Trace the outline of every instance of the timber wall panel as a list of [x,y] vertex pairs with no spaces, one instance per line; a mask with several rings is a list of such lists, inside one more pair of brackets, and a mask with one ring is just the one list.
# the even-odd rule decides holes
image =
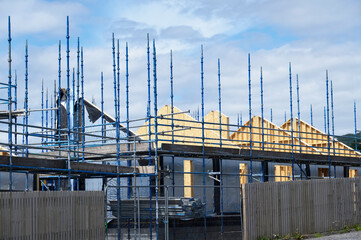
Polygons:
[[0,239],[104,239],[105,235],[104,206],[104,192],[74,192],[62,191],[60,192],[4,192],[0,193]]
[[361,217],[361,178],[356,178],[352,179],[346,178],[341,178],[337,179],[330,179],[303,181],[283,182],[255,183],[242,184],[243,201],[244,239],[249,240],[257,239],[261,237],[271,237],[275,235],[283,236],[290,235],[296,235],[297,233],[306,234],[342,229],[346,225],[352,225],[359,224]]

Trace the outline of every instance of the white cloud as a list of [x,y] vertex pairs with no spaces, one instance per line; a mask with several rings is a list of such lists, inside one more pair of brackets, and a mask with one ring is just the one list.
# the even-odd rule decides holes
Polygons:
[[171,27],[186,26],[190,27],[201,33],[204,37],[208,38],[217,34],[221,34],[229,31],[232,27],[229,20],[223,17],[210,15],[207,16],[197,15],[196,10],[201,7],[195,2],[187,2],[187,4],[182,3],[182,1],[176,3],[169,1],[155,1],[143,3],[144,4],[130,6],[121,10],[122,16],[128,19],[156,29],[159,34],[164,29]]
[[49,34],[59,36],[63,33],[62,29],[64,29],[64,23],[66,23],[66,16],[78,16],[87,13],[87,9],[82,4],[68,1],[64,2],[50,2],[42,0],[16,0],[12,1],[0,1],[0,14],[3,24],[0,25],[0,39],[5,37],[7,32],[7,16],[11,16],[12,28],[13,35],[36,34],[43,33],[42,38],[46,38]]

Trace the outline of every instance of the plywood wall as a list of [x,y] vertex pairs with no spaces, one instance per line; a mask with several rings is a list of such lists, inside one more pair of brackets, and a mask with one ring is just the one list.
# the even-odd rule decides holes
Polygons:
[[[250,121],[247,122],[229,137],[235,145],[236,144],[242,147],[250,147],[250,140],[252,140],[252,148],[256,150],[277,151],[284,152],[288,152],[292,151],[292,141],[291,134],[270,121],[263,119],[263,126],[262,123],[262,118],[259,116],[255,116],[251,118],[251,129],[250,127]],[[320,152],[305,142],[301,141],[297,138],[293,138],[293,151],[300,151],[300,149],[304,152],[316,154],[320,154]],[[252,133],[250,135],[250,128]]]
[[[174,107],[173,112],[178,114],[173,115],[173,130],[174,128],[173,137],[175,144],[198,145],[202,145],[202,123],[196,120],[189,115]],[[160,147],[162,143],[172,143],[172,117],[166,114],[171,114],[171,107],[165,104],[158,112],[158,147]],[[212,122],[217,124],[205,124],[204,128],[205,146],[220,147],[219,122],[219,113],[216,111],[205,116],[205,122]],[[226,125],[222,125],[222,147],[237,147],[229,141],[227,141],[229,127]],[[137,130],[136,134],[144,139],[148,140],[148,122],[147,122]],[[229,118],[222,114],[222,124],[229,124]],[[151,119],[151,131],[152,135],[151,138],[154,139],[154,119]]]
[[292,166],[284,165],[275,165],[275,182],[283,182],[292,180]]
[[185,160],[183,161],[184,167],[184,172],[188,172],[186,173],[184,173],[184,197],[190,198],[194,197],[194,193],[193,186],[194,185],[193,176],[192,171],[193,173],[193,161],[191,160]]

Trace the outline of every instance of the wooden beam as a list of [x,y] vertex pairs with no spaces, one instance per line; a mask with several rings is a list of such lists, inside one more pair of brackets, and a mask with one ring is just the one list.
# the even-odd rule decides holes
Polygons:
[[[30,157],[30,158],[14,156],[12,158],[12,169],[15,171],[25,171],[37,173],[42,172],[62,174],[68,174],[67,164],[67,160],[51,160],[47,159]],[[113,174],[116,175],[117,173],[117,169],[119,169],[119,173],[133,173],[133,168],[120,166],[97,164],[85,162],[71,162],[71,174],[101,175]],[[10,171],[10,161],[9,156],[0,156],[0,167],[1,171]]]
[[[249,149],[226,148],[212,147],[205,147],[205,156],[210,158],[217,157],[221,157],[228,160],[234,159],[237,160],[248,160],[250,155]],[[160,153],[167,154],[172,154],[176,156],[185,157],[202,157],[202,146],[187,145],[173,144],[164,144],[163,142]],[[270,151],[252,150],[252,157],[254,161],[262,161],[266,160],[270,162],[290,163],[292,159],[292,152],[278,152]],[[329,163],[329,157],[326,155],[321,155],[301,153],[294,153],[294,158],[297,163],[304,164],[314,164],[325,165]],[[334,156],[330,156],[331,162],[334,165],[345,165],[360,166],[361,158],[357,157]]]

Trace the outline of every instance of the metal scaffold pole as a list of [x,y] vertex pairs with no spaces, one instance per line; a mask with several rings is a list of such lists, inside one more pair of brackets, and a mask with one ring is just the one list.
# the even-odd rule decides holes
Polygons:
[[79,128],[79,113],[80,101],[79,103],[80,97],[80,40],[78,36],[77,41],[77,80],[76,95],[77,103],[76,108],[77,110],[75,122],[76,130],[76,143],[77,157],[77,161],[79,161],[79,143],[80,139]]
[[[18,145],[17,140],[18,140],[17,137],[18,137],[17,134],[17,119],[15,116],[14,123],[15,121],[14,130],[14,141],[15,145],[14,150],[16,155],[17,153],[18,148],[17,145]],[[14,107],[16,111],[17,109],[17,72],[15,69],[15,77],[14,81],[15,79],[14,86]]]
[[[220,147],[222,147],[222,111],[221,84],[221,71],[220,60],[218,57],[218,97],[219,103],[218,101],[219,109],[219,125]],[[221,232],[222,236],[224,232],[224,228],[223,209],[223,177],[222,160],[221,158],[216,160],[219,161],[219,168],[220,172],[219,176],[220,180],[220,200],[221,222]]]
[[357,114],[356,101],[354,101],[354,138],[355,146],[355,150],[358,151],[357,136]]
[[59,48],[58,67],[58,90],[57,97],[58,95],[57,106],[57,134],[58,140],[57,138],[59,149],[59,157],[61,153],[60,149],[61,147],[61,107],[60,109],[61,103],[61,40],[59,40]]
[[[41,89],[41,128],[42,126],[41,131],[41,144],[43,148],[44,144],[44,81],[42,78]],[[41,152],[44,152],[44,149],[42,148]]]
[[103,138],[102,143],[105,143],[104,136],[105,138],[105,130],[104,113],[104,87],[103,72],[101,72],[101,128],[102,140]]
[[[299,85],[299,78],[297,73],[296,75],[296,82],[297,98],[297,113],[298,121],[297,119],[298,127],[298,131],[299,145],[300,149],[299,150],[300,154],[302,152],[301,135],[301,126],[300,109],[300,102]],[[301,180],[302,178],[302,172],[301,174]]]
[[[170,51],[170,91],[171,111],[171,120],[172,140],[172,144],[174,144],[174,114],[173,116],[174,110],[174,98],[173,77],[173,53],[171,49]],[[169,239],[169,225],[168,208],[168,204],[169,190],[168,186],[165,186],[166,207],[167,214],[166,215],[166,238]],[[175,159],[174,155],[171,156],[172,168],[172,196],[175,197]],[[175,234],[175,219],[173,222],[173,234]]]
[[[264,113],[263,115],[264,110],[263,95],[263,77],[262,66],[260,69],[260,83],[261,99],[261,119],[262,123],[261,121],[262,138],[262,150],[264,150]],[[264,174],[263,177],[264,179]]]
[[294,165],[295,161],[294,156],[294,140],[293,123],[293,112],[292,89],[292,78],[291,65],[291,61],[289,64],[289,80],[290,98],[290,117],[291,135],[291,145],[292,163],[292,180],[296,179],[295,178],[295,172]]
[[[333,83],[334,82],[330,81],[330,85],[331,89],[330,88],[331,93],[330,91],[331,97],[331,111],[332,127],[332,137],[333,143],[332,141],[333,152],[333,156],[335,156],[335,139],[334,122],[334,106],[333,89]],[[334,176],[336,179],[336,165],[334,165]]]
[[[173,79],[173,58],[172,49],[170,52],[170,89],[171,111],[171,121],[172,139],[172,144],[174,144],[174,103],[174,98]],[[174,198],[175,194],[175,186],[174,188],[175,182],[175,159],[174,155],[171,156],[172,160],[172,195]],[[167,191],[168,193],[168,188]]]
[[331,166],[330,149],[330,129],[329,122],[330,124],[329,113],[329,85],[328,74],[328,70],[326,70],[326,95],[327,117],[327,148],[328,152],[329,168],[329,176],[331,179]]
[[[152,135],[151,128],[151,86],[150,81],[151,83],[150,62],[150,51],[149,36],[149,32],[147,35],[147,83],[148,91],[147,98],[148,96],[147,107],[147,111],[148,131],[148,166],[151,166],[152,162],[152,158],[151,154],[152,150],[152,146],[151,135]],[[152,187],[149,187],[149,200],[150,198],[149,205],[149,210],[150,208],[149,214],[149,218],[152,219]],[[152,225],[152,221],[150,221],[149,234],[150,232],[150,239],[152,239],[152,230],[153,226]],[[152,178],[150,175],[149,180],[149,184],[150,186],[152,182]]]
[[117,100],[118,102],[117,95],[117,84],[115,54],[115,43],[114,32],[112,35],[112,45],[113,65],[113,75],[114,79],[113,83],[114,91],[114,108],[115,114],[116,134],[116,153],[117,171],[118,175],[117,176],[117,183],[116,187],[117,191],[117,229],[118,239],[121,239],[121,235],[120,208],[120,183],[119,168],[120,164],[119,153],[119,124],[118,107]]
[[81,47],[81,86],[81,119],[82,123],[81,128],[81,134],[82,156],[82,160],[84,163],[85,141],[85,118],[84,99],[84,62],[83,47]]
[[[48,146],[48,126],[49,128],[48,124],[49,110],[48,111],[49,106],[48,99],[49,101],[48,97],[49,99],[48,92],[48,88],[46,88],[45,105],[46,112],[45,113],[45,126],[46,130],[45,135],[45,144],[47,148]],[[48,152],[48,149],[46,149],[46,152]]]
[[219,114],[219,133],[220,139],[219,144],[221,148],[222,146],[222,110],[221,93],[221,81],[220,64],[220,60],[218,57],[218,96]]
[[[118,117],[120,120],[120,98],[121,100],[120,93],[120,54],[119,39],[117,39],[117,99],[118,97],[117,106]],[[128,150],[129,152],[129,149]]]
[[[129,115],[129,78],[128,59],[129,55],[128,54],[128,43],[126,42],[125,61],[126,64],[125,69],[126,72],[125,76],[126,78],[125,79],[126,99],[126,120],[127,138],[127,142],[128,142],[130,141],[129,136],[130,138],[129,126],[130,128],[129,120],[130,116]],[[132,183],[131,183],[131,179],[129,176],[128,181],[128,198],[129,198],[131,194],[131,190],[130,186]],[[127,162],[127,166],[129,167],[131,166],[131,162],[129,159]],[[128,143],[127,146],[127,150],[129,153],[130,149],[130,144]],[[119,90],[119,72],[118,74],[118,92]],[[119,55],[119,40],[118,42],[118,57]],[[118,117],[120,120],[120,114],[118,110]],[[119,106],[120,99],[121,98],[118,98],[118,104]],[[119,65],[119,56],[118,58],[118,67]],[[135,183],[133,183],[133,184],[137,184]],[[119,93],[118,96],[119,97]]]
[[[261,137],[262,143],[261,141],[262,150],[264,150],[264,110],[263,93],[263,74],[262,67],[260,67],[260,87],[261,105]],[[265,164],[268,162],[262,161],[261,165],[262,171],[262,182],[265,182],[266,178],[266,171],[265,173],[266,168]]]
[[250,150],[249,148],[250,165],[249,182],[252,183],[253,181],[253,165],[252,146],[252,107],[252,103],[251,84],[251,66],[250,53],[248,53],[248,91],[249,109],[249,142]]
[[67,105],[66,109],[67,113],[67,143],[68,147],[67,156],[68,179],[68,189],[70,192],[71,188],[71,143],[70,124],[70,55],[69,57],[70,52],[69,39],[70,38],[69,33],[69,16],[67,16],[67,33],[66,37],[67,41],[67,51],[66,49],[67,57],[67,86],[66,93],[67,99],[66,103]]
[[[74,133],[75,129],[75,120],[74,122],[75,117],[75,113],[74,109],[75,105],[75,68],[73,68],[72,75],[72,104],[69,110],[70,112],[70,109],[73,109],[72,114],[72,121],[73,125],[72,130]],[[73,147],[73,156],[75,160],[76,154],[76,134],[73,133],[72,135]]]
[[201,104],[202,124],[202,174],[203,194],[203,201],[205,205],[205,211],[203,219],[204,225],[204,236],[205,240],[207,235],[206,230],[206,211],[207,207],[206,200],[206,186],[205,188],[206,182],[206,176],[205,157],[205,142],[204,115],[204,75],[203,66],[204,62],[203,51],[203,45],[201,45]]
[[[303,152],[302,151],[301,133],[300,110],[300,102],[299,85],[299,78],[297,73],[296,76],[296,84],[297,102],[297,117],[298,133],[299,149],[299,153]],[[299,164],[300,170],[300,177],[302,180],[302,174],[303,170],[302,168],[302,164]]]
[[9,72],[8,79],[8,109],[9,113],[8,126],[8,137],[9,157],[9,190],[12,191],[13,189],[13,171],[12,154],[13,156],[12,149],[12,100],[12,80],[11,61],[12,63],[11,54],[11,28],[10,15],[8,18],[8,44],[9,42],[8,51],[8,68]]
[[154,84],[153,82],[154,94],[154,114],[155,144],[154,148],[155,168],[155,175],[156,179],[155,181],[156,185],[155,189],[156,203],[156,231],[157,239],[159,239],[159,214],[158,193],[159,189],[158,184],[158,177],[159,179],[158,173],[158,169],[159,165],[158,160],[158,114],[157,87],[157,77],[156,50],[155,41],[153,38],[153,76]]
[[[29,114],[28,99],[28,43],[26,39],[25,52],[25,98],[24,102],[25,114],[24,118],[25,138],[25,145],[28,146],[28,135],[29,137],[28,130],[28,118]],[[25,149],[25,156],[28,157],[29,152],[27,146]]]
[[[58,109],[56,108],[57,104],[57,95],[58,97],[57,90],[56,81],[54,78],[53,91],[53,106],[56,110],[56,112],[54,112],[53,127],[53,129],[57,129],[57,119]],[[56,136],[57,138],[57,132],[55,131],[53,131],[52,136],[52,141],[55,147],[56,140],[57,142]]]

